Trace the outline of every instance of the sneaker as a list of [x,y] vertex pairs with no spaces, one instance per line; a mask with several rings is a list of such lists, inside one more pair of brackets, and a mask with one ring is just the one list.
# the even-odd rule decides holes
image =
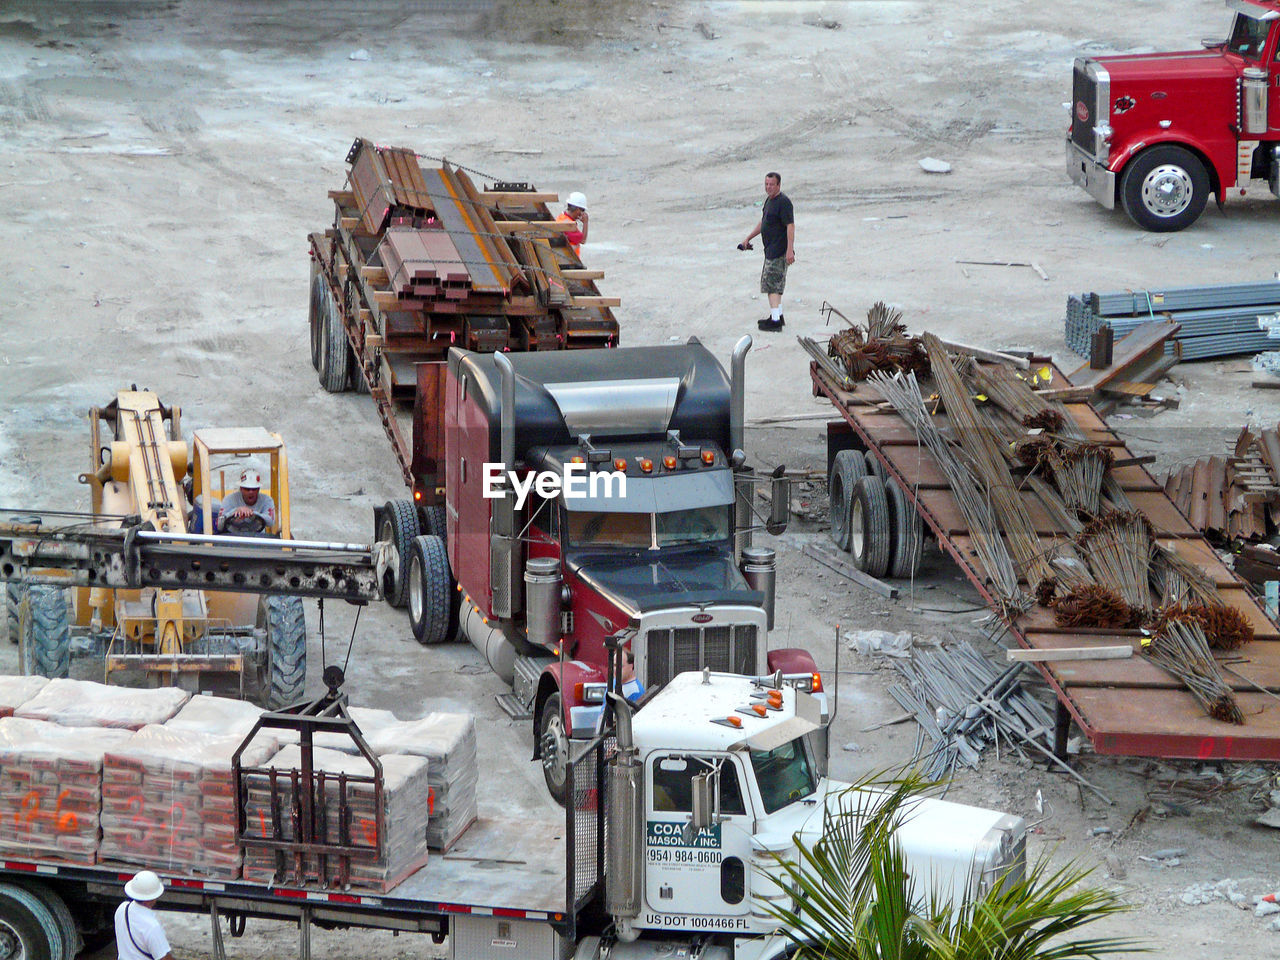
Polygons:
[[777,321],[770,318],[763,318],[756,323],[759,330],[764,331],[776,332],[781,330],[785,323],[784,319],[780,317]]

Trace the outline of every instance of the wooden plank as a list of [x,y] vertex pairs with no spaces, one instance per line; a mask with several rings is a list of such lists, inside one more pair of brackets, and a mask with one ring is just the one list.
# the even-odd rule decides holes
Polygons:
[[497,231],[501,233],[541,232],[556,233],[563,233],[575,231],[580,229],[577,223],[572,221],[551,221],[497,220],[493,222]]
[[1115,344],[1113,363],[1104,370],[1092,370],[1086,363],[1068,376],[1073,385],[1090,385],[1098,387],[1119,379],[1126,374],[1128,368],[1141,359],[1150,351],[1175,335],[1180,328],[1178,322],[1150,321],[1140,325]]
[[559,197],[557,193],[540,192],[500,191],[485,190],[479,192],[479,196],[488,204],[506,203],[520,205],[559,202]]
[[380,266],[373,266],[365,265],[360,268],[361,276],[374,284],[381,285],[385,285],[389,283],[389,278],[386,269]]
[[328,191],[328,197],[336,201],[340,206],[351,207],[355,205],[355,197],[352,191],[332,189]]
[[1024,370],[1029,369],[1031,364],[1027,359],[953,341],[942,340],[938,341],[949,351],[955,353],[962,353],[982,359],[1000,363],[1010,364]]
[[602,279],[606,273],[602,270],[590,269],[578,269],[570,268],[560,270],[561,275],[566,279],[571,280],[582,281]]
[[897,598],[898,594],[897,588],[883,582],[856,568],[853,563],[845,559],[832,547],[812,541],[803,546],[802,550],[804,554],[853,581],[881,595],[891,599]]
[[1133,649],[1130,644],[1084,647],[1068,647],[1053,649],[1006,649],[1006,660],[1012,662],[1040,662],[1078,660],[1099,660],[1126,659],[1132,657]]
[[340,217],[339,226],[341,230],[354,232],[360,224],[359,218],[355,217],[345,217]]
[[1037,391],[1037,395],[1048,400],[1057,400],[1062,402],[1079,401],[1086,401],[1096,393],[1095,387],[1088,385],[1081,385],[1043,390]]
[[1136,397],[1146,397],[1156,388],[1154,383],[1136,383],[1125,381],[1114,381],[1101,388],[1101,392],[1111,394]]
[[621,306],[621,298],[617,297],[599,296],[574,296],[569,305],[572,308],[612,308]]

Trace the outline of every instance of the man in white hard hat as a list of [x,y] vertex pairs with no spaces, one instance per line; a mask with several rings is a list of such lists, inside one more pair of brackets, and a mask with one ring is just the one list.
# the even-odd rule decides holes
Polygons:
[[252,468],[242,471],[238,489],[223,499],[217,523],[218,531],[232,534],[271,533],[275,523],[275,504],[270,495],[261,492],[261,475]]
[[566,210],[557,217],[557,222],[574,222],[579,229],[566,231],[563,235],[576,255],[580,256],[580,246],[586,242],[589,228],[589,220],[586,196],[581,192],[575,191],[570,193],[566,201]]
[[164,884],[154,872],[145,870],[136,874],[123,888],[127,898],[115,911],[115,933],[119,960],[172,960],[171,949],[159,918],[152,908],[164,892]]

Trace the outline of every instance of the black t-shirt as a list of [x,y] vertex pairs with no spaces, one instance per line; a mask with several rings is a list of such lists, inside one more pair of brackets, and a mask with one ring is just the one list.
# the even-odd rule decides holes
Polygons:
[[794,223],[792,202],[785,194],[779,193],[774,197],[766,198],[762,209],[761,230],[765,259],[775,259],[785,256],[787,248],[787,225]]

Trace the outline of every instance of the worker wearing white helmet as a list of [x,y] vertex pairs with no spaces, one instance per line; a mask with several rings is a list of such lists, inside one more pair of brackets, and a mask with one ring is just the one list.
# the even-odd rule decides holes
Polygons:
[[143,870],[125,884],[124,890],[127,898],[115,911],[115,928],[117,951],[120,960],[171,960],[171,949],[162,925],[152,908],[164,892],[164,884],[153,871]]
[[572,222],[577,225],[577,229],[567,231],[563,235],[576,255],[580,255],[580,247],[587,239],[589,224],[589,219],[587,211],[587,201],[585,195],[579,191],[573,191],[567,198],[565,211],[559,215],[556,222]]
[[241,475],[238,489],[224,498],[217,525],[220,532],[245,535],[260,533],[271,533],[275,525],[275,505],[271,495],[261,492],[262,477],[255,469],[245,469]]

